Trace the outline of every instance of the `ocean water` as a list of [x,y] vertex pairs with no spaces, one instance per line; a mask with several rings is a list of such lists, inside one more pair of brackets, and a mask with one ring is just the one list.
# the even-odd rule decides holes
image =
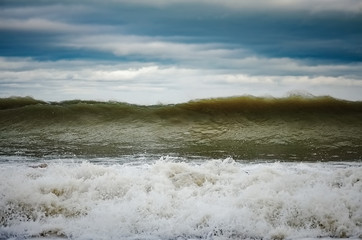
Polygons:
[[293,96],[279,99],[247,97],[202,100],[176,105],[139,106],[124,103],[87,101],[45,102],[29,98],[0,98],[0,239],[222,239],[302,239],[339,238],[362,239],[362,103],[345,101],[326,97]]

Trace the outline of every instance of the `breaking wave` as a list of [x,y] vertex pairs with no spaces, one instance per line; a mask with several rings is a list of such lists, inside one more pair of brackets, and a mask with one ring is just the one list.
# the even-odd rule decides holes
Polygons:
[[301,163],[297,164],[283,163],[264,163],[244,164],[236,162],[231,159],[194,162],[186,162],[173,158],[164,158],[152,162],[117,164],[103,164],[59,162],[49,162],[41,166],[31,168],[22,164],[0,165],[0,238],[12,238],[57,237],[75,239],[285,239],[330,237],[331,238],[355,238],[362,237],[362,167],[360,163]]

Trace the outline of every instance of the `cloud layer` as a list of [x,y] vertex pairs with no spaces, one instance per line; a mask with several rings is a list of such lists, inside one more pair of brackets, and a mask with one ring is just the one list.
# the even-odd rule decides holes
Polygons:
[[355,0],[338,1],[330,0],[305,1],[271,0],[246,1],[162,0],[151,1],[135,0],[84,1],[55,3],[51,1],[10,1],[4,0],[0,12],[0,96],[27,95],[46,100],[61,100],[77,98],[103,100],[114,100],[145,104],[182,102],[197,98],[213,97],[248,94],[282,96],[289,91],[299,90],[353,100],[362,100],[362,3]]

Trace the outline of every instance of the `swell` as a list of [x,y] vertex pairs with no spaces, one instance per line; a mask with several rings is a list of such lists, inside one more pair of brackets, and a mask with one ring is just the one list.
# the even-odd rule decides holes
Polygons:
[[249,96],[199,100],[180,104],[143,106],[117,102],[82,101],[78,100],[59,102],[45,102],[29,98],[16,98],[0,99],[0,155],[23,155],[40,156],[55,155],[59,156],[72,155],[93,156],[98,157],[145,153],[156,154],[170,154],[215,157],[226,157],[231,156],[235,159],[265,159],[321,161],[340,160],[362,160],[362,102],[354,102],[325,97],[292,96],[285,98],[261,98]]
[[38,124],[42,119],[47,123],[54,121],[67,123],[81,119],[104,121],[119,121],[124,118],[133,118],[138,120],[153,121],[161,119],[176,118],[189,121],[198,120],[202,117],[224,117],[225,122],[231,118],[243,116],[248,117],[258,117],[270,119],[283,117],[285,118],[298,116],[298,120],[311,120],[311,116],[315,120],[319,118],[325,119],[332,118],[342,120],[350,116],[356,116],[356,121],[360,121],[362,112],[362,101],[355,102],[337,99],[328,96],[318,97],[312,97],[295,95],[284,98],[265,98],[249,96],[222,98],[196,100],[181,104],[144,106],[118,102],[110,102],[88,101],[77,100],[58,102],[46,102],[28,97],[23,98],[19,97],[5,98],[0,99],[0,106],[1,120],[21,121],[26,120],[29,125],[33,119]]

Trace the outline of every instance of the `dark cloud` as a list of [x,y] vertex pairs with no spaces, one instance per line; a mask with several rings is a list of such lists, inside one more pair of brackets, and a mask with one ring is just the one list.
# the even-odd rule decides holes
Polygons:
[[[178,2],[172,5],[161,5],[162,1],[156,6],[127,4],[123,1],[98,2],[94,1],[81,8],[80,3],[72,4],[68,0],[62,5],[54,4],[50,1],[33,1],[30,5],[20,1],[11,2],[7,1],[7,5],[15,5],[7,11],[2,9],[3,12],[19,13],[11,19],[23,20],[17,25],[12,27],[10,22],[8,27],[2,30],[2,49],[28,48],[30,42],[38,43],[46,48],[51,43],[63,40],[52,38],[54,34],[62,35],[72,33],[95,31],[145,36],[178,37],[177,41],[192,42],[220,43],[232,45],[241,48],[248,49],[258,55],[272,57],[308,58],[337,61],[362,61],[362,13],[331,12],[311,13],[304,10],[280,11],[231,11],[227,8],[221,8],[213,3],[206,8],[204,3],[194,4]],[[33,36],[25,31],[28,23],[29,31],[40,32],[43,20],[44,30],[41,35]],[[39,24],[37,29],[28,22],[37,17],[34,25]],[[24,12],[27,12],[28,19],[24,19]],[[19,25],[25,27],[19,30]],[[18,31],[16,37],[13,31]],[[21,5],[21,9],[14,8]],[[52,14],[45,14],[46,10]],[[77,9],[68,11],[74,7]],[[15,39],[14,43],[9,39]]]

